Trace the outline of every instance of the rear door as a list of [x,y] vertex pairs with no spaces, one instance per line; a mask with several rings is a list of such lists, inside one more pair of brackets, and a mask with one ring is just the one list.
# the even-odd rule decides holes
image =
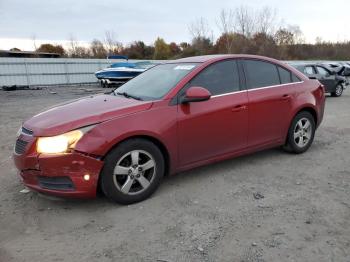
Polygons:
[[316,66],[317,73],[317,77],[322,84],[324,85],[328,93],[329,92],[334,92],[337,84],[337,81],[335,80],[335,76],[331,74],[331,72],[324,68],[320,66]]
[[246,85],[248,90],[249,108],[249,126],[248,145],[251,147],[262,146],[283,141],[289,125],[289,117],[291,106],[291,100],[294,94],[294,90],[291,86],[296,84],[292,81],[297,78],[296,83],[299,79],[286,69],[269,62],[251,59],[246,59],[242,61],[246,78]]
[[200,86],[207,89],[211,92],[212,96],[208,101],[196,102],[185,104],[178,104],[178,137],[179,157],[180,165],[184,166],[193,163],[235,151],[241,150],[247,146],[247,132],[248,124],[247,105],[248,99],[246,90],[242,91],[240,88],[240,80],[238,70],[238,63],[234,60],[226,60],[210,65],[193,78],[180,92],[179,96],[183,95],[186,89],[192,86]]

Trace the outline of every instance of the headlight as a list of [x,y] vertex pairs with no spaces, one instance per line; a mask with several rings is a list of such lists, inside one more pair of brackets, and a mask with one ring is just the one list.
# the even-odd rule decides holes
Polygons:
[[45,153],[49,154],[62,153],[67,152],[68,149],[70,149],[74,148],[76,144],[82,137],[85,133],[94,127],[95,126],[89,126],[84,128],[68,132],[67,133],[56,136],[50,137],[42,137],[38,138],[37,143],[37,152],[40,153]]

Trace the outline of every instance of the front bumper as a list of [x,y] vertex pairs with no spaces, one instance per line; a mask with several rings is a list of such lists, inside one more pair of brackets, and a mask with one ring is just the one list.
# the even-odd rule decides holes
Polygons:
[[[53,155],[44,155],[35,153],[30,145],[27,152],[21,155],[14,153],[13,157],[16,166],[19,172],[23,182],[27,187],[40,193],[63,197],[92,198],[96,196],[99,175],[103,165],[102,161],[96,158],[77,152]],[[87,180],[85,175],[89,175],[89,179]]]

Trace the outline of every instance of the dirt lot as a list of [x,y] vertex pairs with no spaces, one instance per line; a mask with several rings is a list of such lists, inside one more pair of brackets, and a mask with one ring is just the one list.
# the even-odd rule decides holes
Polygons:
[[[26,194],[20,193],[23,188],[16,173],[11,157],[15,136],[22,120],[54,104],[91,93],[79,88],[68,88],[64,87],[32,91],[0,92],[0,261],[199,261],[350,261],[350,93],[348,89],[341,98],[328,97],[324,121],[316,134],[314,144],[309,151],[302,155],[290,155],[278,149],[274,149],[200,168],[164,179],[160,188],[149,200],[130,206],[121,206],[111,203],[103,197],[90,201],[49,199],[32,192]],[[258,191],[264,198],[259,199],[253,197]],[[87,88],[92,92],[101,92],[103,89]]]

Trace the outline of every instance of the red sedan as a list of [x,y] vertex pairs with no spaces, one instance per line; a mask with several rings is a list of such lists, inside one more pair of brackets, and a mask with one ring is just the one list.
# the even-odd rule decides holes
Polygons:
[[303,153],[311,146],[316,129],[322,121],[325,103],[324,88],[317,80],[310,80],[297,70],[276,60],[264,57],[244,55],[216,55],[181,59],[156,66],[128,82],[110,94],[103,94],[86,97],[61,105],[35,116],[24,122],[15,145],[14,160],[25,185],[33,190],[58,196],[77,197],[94,197],[99,186],[106,196],[119,203],[126,204],[137,202],[147,198],[155,191],[164,175],[172,174],[199,166],[273,147],[281,146],[290,152]]

